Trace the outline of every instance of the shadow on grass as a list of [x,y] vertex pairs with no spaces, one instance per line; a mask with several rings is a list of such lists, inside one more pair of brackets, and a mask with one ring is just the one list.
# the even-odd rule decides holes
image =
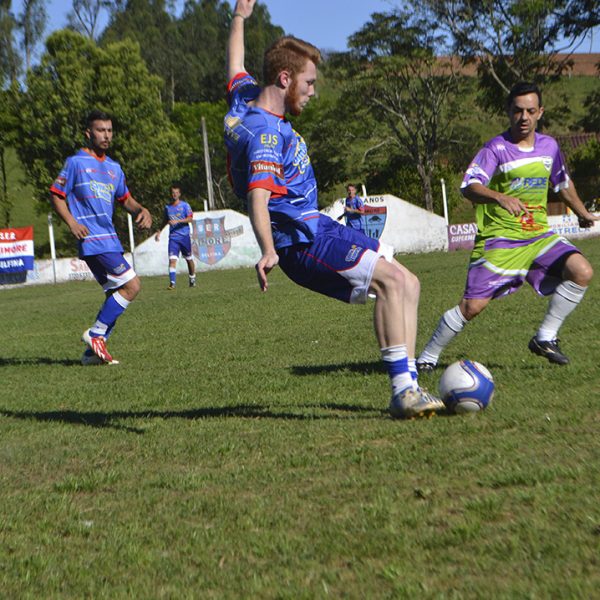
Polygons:
[[[307,414],[284,412],[276,412],[271,409],[255,405],[238,405],[229,407],[193,409],[178,411],[129,411],[95,412],[72,411],[68,410],[39,412],[31,411],[16,411],[0,409],[0,416],[18,419],[45,422],[81,425],[97,428],[112,428],[138,434],[146,433],[144,429],[123,425],[117,422],[122,419],[186,419],[191,420],[211,418],[224,418],[228,417],[254,419],[277,419],[307,421],[316,420],[348,418],[337,414]],[[353,413],[371,413],[367,416],[362,418],[381,418],[387,411],[356,405],[329,403],[328,404],[298,405],[298,409],[320,409]]]
[[4,358],[0,357],[0,367],[30,365],[46,365],[81,366],[81,363],[79,359],[61,359],[49,357],[35,357],[19,358],[15,357],[9,358]]
[[364,374],[387,373],[382,361],[371,361],[369,362],[341,363],[337,364],[319,365],[303,365],[291,366],[290,370],[293,375],[303,376],[348,371]]

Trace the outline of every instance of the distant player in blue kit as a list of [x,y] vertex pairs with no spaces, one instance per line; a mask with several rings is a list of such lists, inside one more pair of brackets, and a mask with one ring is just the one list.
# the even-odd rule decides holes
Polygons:
[[155,240],[159,242],[162,229],[169,223],[169,242],[168,246],[169,266],[169,290],[175,290],[177,264],[180,253],[187,262],[189,278],[189,287],[195,287],[196,283],[195,270],[195,264],[193,259],[191,239],[190,224],[193,220],[193,212],[191,206],[181,199],[181,187],[175,183],[171,188],[171,202],[165,206],[162,225],[155,235]]
[[362,219],[364,212],[364,202],[357,194],[356,186],[350,183],[347,187],[347,196],[344,202],[344,211],[343,215],[346,219],[346,225],[356,230],[363,232]]
[[50,188],[52,205],[78,241],[79,255],[87,264],[106,294],[106,299],[101,307],[94,324],[83,332],[82,340],[88,346],[81,359],[83,365],[104,364],[117,364],[106,347],[106,341],[111,334],[118,318],[139,293],[141,285],[138,277],[123,255],[123,249],[112,221],[115,201],[122,205],[126,211],[133,215],[138,226],[146,229],[151,227],[152,219],[148,210],[134,200],[127,187],[124,174],[119,164],[106,155],[113,137],[112,120],[108,114],[94,109],[88,116],[85,134],[89,145],[67,159],[63,168]]
[[286,119],[285,114],[299,115],[314,94],[320,52],[311,44],[290,36],[283,37],[267,50],[264,61],[264,88],[260,87],[244,68],[244,21],[251,16],[256,0],[237,0],[232,20],[228,49],[228,98],[230,109],[225,118],[225,141],[229,156],[230,176],[236,195],[247,203],[250,220],[262,254],[256,266],[257,277],[262,290],[267,291],[267,274],[277,265],[295,282],[306,288],[349,303],[365,303],[370,293],[376,295],[374,317],[376,334],[392,384],[391,414],[395,417],[408,418],[431,414],[444,408],[443,402],[418,387],[415,363],[415,343],[420,285],[417,277],[393,259],[391,249],[384,259],[385,250],[378,241],[340,224],[318,211],[317,185],[305,142]]

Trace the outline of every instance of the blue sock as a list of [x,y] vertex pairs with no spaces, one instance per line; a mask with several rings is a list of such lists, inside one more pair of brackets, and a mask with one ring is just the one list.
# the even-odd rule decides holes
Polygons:
[[170,267],[169,272],[170,285],[175,286],[176,280],[176,270],[175,268],[171,269]]
[[96,318],[96,322],[90,330],[91,337],[107,337],[111,332],[118,318],[125,310],[130,303],[117,291],[106,299],[99,312]]

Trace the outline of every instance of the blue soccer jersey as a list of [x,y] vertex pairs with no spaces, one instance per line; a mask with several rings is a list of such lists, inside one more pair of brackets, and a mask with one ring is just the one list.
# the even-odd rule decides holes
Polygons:
[[[358,230],[362,231],[362,215],[355,213],[346,213],[346,220],[347,226],[352,228]],[[357,210],[363,210],[364,206],[364,202],[358,195],[353,198],[347,197],[345,200],[345,204],[346,208]]]
[[305,142],[284,117],[250,105],[251,101],[256,99],[260,92],[260,88],[252,77],[246,73],[239,73],[228,85],[228,101],[230,109],[225,118],[225,142],[228,152],[228,164],[230,178],[235,194],[246,202],[248,192],[257,188],[269,190],[271,195],[268,205],[275,249],[312,241],[317,231],[320,214],[318,210],[317,185]]
[[[193,217],[193,212],[190,205],[184,201],[180,200],[175,204],[167,204],[164,209],[164,221],[181,220]],[[182,239],[190,237],[190,225],[188,221],[184,223],[169,224],[169,235],[171,239]]]
[[123,204],[130,195],[122,169],[118,163],[106,156],[100,158],[81,148],[75,155],[69,157],[50,189],[52,193],[66,200],[70,211],[77,222],[88,227],[89,233],[84,240],[79,240],[79,256],[82,257],[115,252],[123,254],[123,248],[118,238],[113,222],[115,200]]

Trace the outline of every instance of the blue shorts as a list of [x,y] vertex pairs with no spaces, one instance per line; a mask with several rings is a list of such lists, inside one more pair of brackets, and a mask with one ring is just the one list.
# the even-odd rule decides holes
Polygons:
[[385,255],[390,261],[392,257],[391,248],[382,246],[379,241],[329,219],[322,219],[317,233],[313,241],[307,244],[298,244],[278,250],[279,266],[292,281],[311,290],[348,303],[365,303],[377,261]]
[[178,260],[180,252],[187,261],[192,259],[191,237],[189,235],[184,237],[169,237],[168,250],[169,259]]
[[136,273],[131,267],[121,253],[112,252],[114,253],[108,253],[82,257],[105,292],[118,289],[124,285],[129,281],[136,277]]

